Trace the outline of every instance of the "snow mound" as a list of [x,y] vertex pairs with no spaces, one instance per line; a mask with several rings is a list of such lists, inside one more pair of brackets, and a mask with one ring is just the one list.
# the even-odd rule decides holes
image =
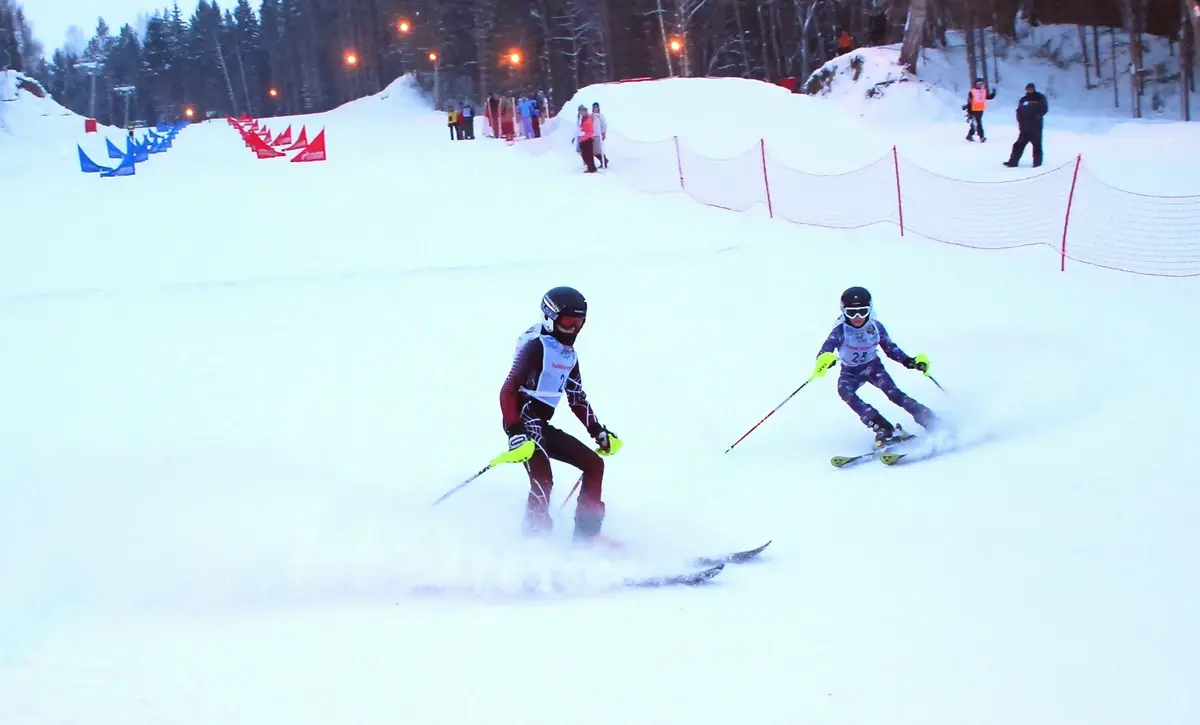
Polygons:
[[0,150],[0,171],[28,172],[32,168],[46,164],[78,169],[77,145],[95,161],[102,162],[107,159],[106,139],[110,139],[120,148],[124,148],[126,132],[119,128],[98,124],[96,133],[85,133],[85,118],[60,105],[33,79],[13,71],[0,71]]
[[554,147],[572,149],[577,107],[599,102],[614,143],[629,144],[659,142],[677,137],[686,148],[710,158],[731,158],[747,152],[765,139],[775,157],[809,170],[839,172],[873,161],[889,151],[891,144],[876,130],[841,106],[816,97],[795,94],[782,87],[762,81],[737,78],[676,78],[660,80],[590,85],[576,93],[546,130]]
[[432,101],[418,85],[412,75],[408,74],[395,79],[379,92],[346,103],[328,112],[333,117],[347,112],[373,114],[386,114],[390,116],[416,116],[430,114],[433,110]]
[[80,117],[58,104],[38,82],[17,71],[0,71],[0,143],[17,138],[28,138],[53,135],[65,125],[61,119]]
[[[805,82],[803,89],[807,95],[834,101],[856,116],[863,117],[877,111],[904,120],[925,122],[945,120],[954,110],[955,97],[949,91],[924,82],[900,65],[898,49],[886,47],[860,49],[832,59],[812,74]],[[886,104],[876,103],[885,98]]]
[[423,117],[426,121],[435,116],[441,118],[440,114],[435,114],[432,101],[418,85],[412,75],[404,75],[394,80],[379,92],[358,98],[326,111],[290,115],[262,116],[261,119],[273,129],[277,127],[281,129],[288,123],[315,125],[319,128],[323,125],[335,130],[360,122],[375,123],[381,120],[394,121],[400,119],[411,120]]

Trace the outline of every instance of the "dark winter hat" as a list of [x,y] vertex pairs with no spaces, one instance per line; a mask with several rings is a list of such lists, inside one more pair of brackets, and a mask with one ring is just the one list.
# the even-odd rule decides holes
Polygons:
[[1027,92],[1029,91],[1033,91],[1037,90],[1035,84],[1031,82],[1026,84],[1025,89]]

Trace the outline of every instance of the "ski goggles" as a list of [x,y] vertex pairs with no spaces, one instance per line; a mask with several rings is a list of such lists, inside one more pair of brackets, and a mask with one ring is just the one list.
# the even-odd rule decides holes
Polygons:
[[583,316],[573,315],[561,315],[555,319],[559,327],[568,332],[576,332],[583,326],[585,319]]
[[849,307],[843,308],[843,313],[846,318],[868,318],[871,309],[868,305],[867,307]]

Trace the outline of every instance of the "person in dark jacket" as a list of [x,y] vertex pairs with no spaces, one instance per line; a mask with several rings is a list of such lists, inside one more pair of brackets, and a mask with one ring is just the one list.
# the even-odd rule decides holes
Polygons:
[[1026,85],[1026,92],[1019,102],[1015,113],[1019,127],[1019,136],[1013,146],[1010,158],[1004,165],[1011,168],[1017,167],[1027,144],[1033,144],[1033,167],[1040,167],[1043,162],[1043,118],[1048,112],[1048,102],[1045,96],[1038,91],[1032,82]]
[[458,120],[461,127],[462,138],[466,140],[474,140],[474,127],[475,125],[473,105],[468,101],[463,104],[458,116]]

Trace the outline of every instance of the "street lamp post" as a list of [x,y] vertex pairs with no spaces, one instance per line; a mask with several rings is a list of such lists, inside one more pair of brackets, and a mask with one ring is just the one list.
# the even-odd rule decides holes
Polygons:
[[131,97],[136,93],[136,86],[132,85],[114,86],[113,91],[124,97],[124,126],[127,130],[130,125],[130,103]]
[[[670,54],[679,58],[680,70],[680,75],[686,77],[689,75],[689,59],[687,55],[686,40],[678,36],[674,36],[669,39],[668,46]],[[674,77],[674,72],[672,68],[670,75]],[[668,59],[670,62],[670,55]]]
[[434,106],[435,110],[440,110],[440,58],[437,52],[430,51],[427,56],[434,66]]
[[78,61],[74,66],[87,71],[90,78],[90,92],[89,115],[92,119],[96,119],[96,77],[101,64],[95,61]]
[[344,62],[346,66],[350,71],[351,77],[351,94],[352,98],[358,97],[358,74],[354,72],[358,66],[359,59],[355,51],[349,49],[344,56]]
[[416,68],[412,68],[412,55],[410,45],[410,40],[413,27],[411,22],[405,18],[400,18],[396,24],[396,28],[399,35],[399,52],[401,63],[403,73],[414,72]]

